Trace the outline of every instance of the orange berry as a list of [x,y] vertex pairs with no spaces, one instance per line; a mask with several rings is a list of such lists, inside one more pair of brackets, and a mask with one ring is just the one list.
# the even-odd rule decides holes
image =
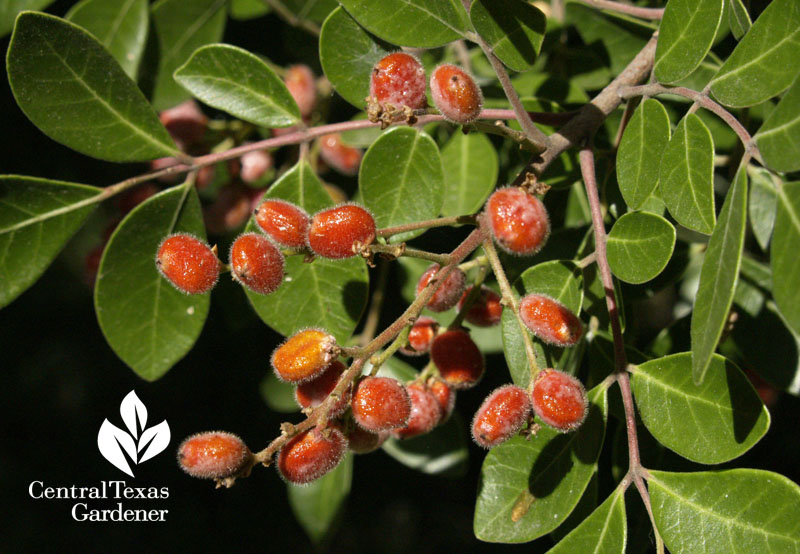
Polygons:
[[430,432],[439,422],[442,416],[442,412],[437,399],[433,394],[420,384],[412,383],[406,387],[411,401],[411,410],[408,422],[405,427],[394,429],[391,433],[396,437],[402,439],[407,439]]
[[546,424],[561,432],[569,432],[580,426],[585,419],[588,409],[588,403],[584,386],[579,380],[565,373],[552,369],[545,369],[540,372],[535,381],[532,394],[532,406],[535,413]]
[[531,412],[531,402],[527,393],[522,389],[514,385],[504,385],[491,393],[484,401],[476,413],[472,425],[472,436],[477,444],[485,448],[491,448],[511,438],[520,430],[527,420]]
[[[491,289],[485,286],[481,286],[478,296],[470,307],[465,316],[466,321],[480,327],[490,327],[496,325],[501,321],[503,306],[501,303],[501,297]],[[458,310],[460,312],[467,297],[474,287],[470,286],[465,291],[458,303]]]
[[288,248],[299,249],[305,247],[306,237],[310,221],[308,214],[301,208],[292,203],[283,200],[269,199],[261,204],[256,211],[255,216],[256,222],[261,229],[277,243]]
[[[464,290],[466,278],[464,272],[456,266],[448,275],[437,287],[433,295],[427,303],[427,307],[434,312],[442,312],[451,308],[456,305]],[[418,282],[416,291],[418,296],[439,270],[441,265],[434,263],[423,273]]]
[[334,133],[320,137],[320,155],[323,161],[329,166],[341,173],[348,176],[355,176],[358,172],[362,156],[362,151],[343,142],[339,133]]
[[306,118],[312,113],[316,102],[316,91],[315,78],[313,73],[309,67],[305,65],[294,65],[287,68],[284,78],[285,84],[298,106],[302,117]]
[[441,424],[448,420],[452,413],[455,405],[456,397],[456,392],[444,382],[439,380],[431,380],[428,384],[429,391],[434,395],[439,405],[442,415],[439,423]]
[[356,454],[364,454],[372,452],[378,449],[386,441],[390,433],[385,431],[376,433],[368,431],[355,424],[347,434],[348,444],[349,449]]
[[201,294],[210,291],[216,283],[219,275],[220,263],[217,257],[208,244],[189,234],[179,233],[168,236],[159,246],[156,258],[156,265],[160,273],[179,290],[188,294]]
[[401,347],[400,352],[406,355],[413,356],[418,356],[428,352],[439,328],[439,323],[431,317],[423,316],[417,319],[409,331],[408,340],[408,347]]
[[396,52],[386,56],[376,63],[371,74],[370,87],[370,97],[376,98],[378,102],[391,104],[397,108],[406,106],[412,109],[424,108],[428,102],[425,93],[426,81],[424,68],[417,58],[404,52]]
[[[334,389],[338,383],[340,378],[346,367],[342,362],[335,360],[317,377],[309,381],[299,384],[295,391],[295,398],[298,404],[302,408],[315,408],[323,403]],[[346,409],[349,404],[349,395],[347,391],[342,396],[335,404],[329,413],[329,417],[333,418],[341,414]]]
[[237,238],[231,247],[230,256],[231,273],[234,279],[252,291],[261,294],[271,294],[282,284],[284,271],[284,256],[265,236],[254,233],[245,233]]
[[550,230],[549,216],[544,205],[536,196],[532,195],[517,187],[504,187],[494,192],[486,203],[486,211],[489,227],[496,243],[508,253],[523,256],[532,255],[539,251],[546,241]]
[[288,339],[272,353],[271,363],[275,372],[279,379],[292,383],[301,383],[313,379],[321,374],[337,356],[339,350],[334,337],[322,330],[313,328],[300,331]]
[[466,124],[477,118],[481,111],[483,99],[481,91],[471,76],[463,70],[451,64],[444,64],[436,68],[432,74],[430,80],[431,94],[436,108],[447,118],[458,124]]
[[365,377],[356,385],[351,403],[353,418],[358,425],[369,431],[376,432],[385,431],[407,425],[411,412],[411,402],[408,391],[400,382],[394,379],[385,377]]
[[252,458],[251,452],[242,440],[236,435],[225,432],[203,432],[189,437],[182,442],[178,449],[178,461],[180,466],[185,472],[194,477],[209,479],[219,479],[234,476],[250,465]]
[[484,362],[482,354],[468,333],[463,330],[457,329],[446,331],[435,338],[431,348],[431,358],[438,369],[441,377],[449,386],[458,389],[469,388],[477,384],[484,372]]
[[536,294],[529,294],[521,299],[519,306],[520,316],[524,324],[538,337],[545,342],[561,347],[567,347],[575,345],[581,337],[583,332],[583,327],[578,317],[556,300],[544,295]]
[[343,457],[347,449],[347,440],[341,431],[336,427],[329,427],[323,430],[316,428],[309,429],[297,435],[291,439],[282,447],[277,456],[277,467],[280,474],[286,481],[296,484],[306,484],[321,477],[336,467]]
[[159,119],[181,150],[185,151],[190,147],[202,141],[207,127],[208,119],[203,113],[195,101],[190,99],[178,105],[163,111],[159,115]]
[[355,256],[354,244],[358,243],[362,245],[370,244],[375,238],[376,234],[375,220],[369,211],[356,204],[349,203],[320,211],[313,216],[308,232],[307,245],[316,255],[327,258],[337,259]]

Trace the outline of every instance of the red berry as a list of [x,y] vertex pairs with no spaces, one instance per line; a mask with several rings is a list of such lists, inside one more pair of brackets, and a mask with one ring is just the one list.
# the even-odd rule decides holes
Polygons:
[[288,248],[300,249],[305,246],[310,219],[305,210],[289,202],[273,199],[268,199],[259,206],[255,215],[255,220],[259,227],[277,243]]
[[368,245],[373,241],[376,235],[376,227],[374,218],[369,211],[356,204],[343,204],[332,208],[320,211],[313,216],[308,232],[307,245],[317,256],[336,259],[352,257],[356,254],[353,244]]
[[345,175],[352,176],[357,174],[362,156],[361,150],[346,144],[343,142],[339,133],[334,133],[320,137],[320,156],[325,163],[339,172]]
[[276,374],[283,381],[294,383],[301,383],[313,379],[321,374],[337,356],[339,351],[334,337],[320,329],[307,329],[299,332],[289,338],[272,353],[271,363]]
[[203,210],[204,221],[209,232],[213,234],[223,234],[238,228],[246,222],[250,215],[250,199],[245,186],[239,185],[226,185],[220,189],[216,200]]
[[439,328],[439,323],[431,317],[423,316],[418,318],[409,331],[408,340],[409,347],[401,347],[400,350],[403,354],[411,356],[417,356],[428,352]]
[[250,450],[238,436],[225,432],[204,432],[189,437],[182,442],[178,450],[178,463],[184,471],[193,477],[211,479],[220,479],[234,476],[250,465],[252,458]]
[[490,197],[486,205],[486,211],[489,226],[494,239],[501,248],[510,253],[523,256],[536,254],[546,241],[550,230],[549,217],[546,208],[538,198],[517,187],[507,187],[496,190]]
[[383,432],[373,433],[358,426],[354,425],[347,435],[349,449],[356,454],[364,454],[372,452],[376,450],[386,441],[389,436],[389,432]]
[[307,430],[290,439],[280,450],[277,457],[277,467],[281,476],[288,482],[296,484],[306,484],[321,477],[336,467],[343,457],[347,449],[347,440],[339,429],[335,427],[329,427],[323,430],[316,428]]
[[428,102],[425,93],[426,81],[425,72],[421,63],[412,55],[402,52],[396,52],[386,56],[376,63],[373,69],[370,82],[370,97],[374,98],[381,103],[387,103],[399,108],[405,106],[414,109],[424,108]]
[[240,159],[239,176],[243,182],[250,184],[258,183],[261,179],[272,166],[273,162],[271,154],[265,150],[257,150],[244,154]]
[[237,238],[231,247],[230,256],[231,273],[234,279],[252,291],[261,294],[271,294],[282,284],[284,272],[284,256],[265,236],[254,233],[245,233]]
[[434,396],[439,404],[442,415],[439,423],[441,424],[448,420],[452,413],[455,405],[456,397],[456,392],[444,382],[439,380],[431,380],[428,385],[429,390]]
[[578,317],[556,300],[541,294],[529,294],[521,299],[519,306],[520,316],[524,324],[538,337],[545,342],[561,347],[573,346],[581,338],[583,331],[582,325]]
[[569,432],[580,426],[586,417],[588,405],[584,386],[579,380],[565,373],[552,369],[545,369],[540,372],[535,381],[532,394],[532,406],[536,415],[548,425],[561,432]]
[[207,127],[208,119],[199,108],[195,101],[190,99],[178,105],[159,113],[160,120],[181,150],[185,151],[190,147],[202,141]]
[[438,369],[441,377],[449,386],[458,389],[469,388],[477,384],[484,372],[484,362],[482,354],[477,346],[466,331],[457,329],[446,331],[436,337],[431,348],[431,359]]
[[[467,312],[465,316],[466,321],[478,327],[490,327],[498,324],[501,320],[503,307],[501,303],[501,297],[491,289],[485,286],[481,286],[479,294]],[[473,289],[471,285],[464,293],[458,303],[458,309],[460,312],[467,297]]]
[[206,243],[189,234],[179,233],[167,237],[159,246],[156,258],[156,265],[160,273],[179,290],[188,294],[200,294],[208,292],[216,284],[220,269],[220,264],[216,255]]
[[531,402],[527,393],[522,389],[514,385],[504,385],[493,392],[486,398],[476,413],[472,425],[472,436],[477,444],[485,448],[491,448],[511,438],[520,430],[527,420],[531,412]]
[[[451,308],[456,305],[464,290],[465,286],[466,277],[462,269],[455,267],[448,275],[437,287],[433,295],[427,303],[427,307],[434,312],[442,312]],[[418,296],[439,270],[441,265],[434,263],[423,273],[418,282],[416,291]]]
[[407,439],[430,432],[439,422],[442,416],[442,412],[437,399],[433,394],[420,384],[412,383],[406,387],[411,401],[411,410],[408,422],[405,427],[394,429],[391,433],[396,437],[402,439]]
[[298,106],[302,117],[306,119],[312,112],[316,102],[316,91],[315,78],[313,73],[309,67],[305,65],[294,65],[287,68],[284,78],[285,84]]
[[764,404],[769,408],[774,407],[778,400],[780,395],[780,390],[776,388],[764,379],[756,372],[748,368],[744,368],[744,372],[747,377],[755,389]]
[[376,432],[385,431],[407,425],[411,412],[411,402],[408,391],[400,382],[394,379],[385,377],[365,377],[356,385],[351,404],[353,417],[357,424],[369,431]]
[[432,74],[430,80],[431,94],[436,108],[447,118],[458,124],[466,124],[477,118],[481,111],[483,97],[480,89],[470,74],[452,64],[444,64],[436,68]]
[[[304,383],[299,384],[295,391],[295,398],[298,404],[302,408],[315,408],[323,403],[334,389],[338,383],[341,376],[345,369],[345,365],[341,362],[335,359],[318,377]],[[339,415],[346,409],[349,404],[349,396],[346,392],[335,404],[329,413],[329,417],[333,418]]]

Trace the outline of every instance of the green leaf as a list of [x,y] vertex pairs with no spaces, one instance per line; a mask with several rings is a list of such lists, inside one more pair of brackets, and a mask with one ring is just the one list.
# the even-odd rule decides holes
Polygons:
[[273,372],[269,372],[260,383],[260,392],[263,399],[269,408],[274,411],[281,413],[291,413],[299,411],[300,409],[295,398],[295,392],[296,386],[290,383],[284,382],[278,379]]
[[395,44],[412,47],[433,48],[461,38],[464,32],[469,29],[469,22],[460,1],[454,0],[382,0],[378,2],[371,0],[341,0],[341,5],[364,27],[379,37]]
[[337,467],[322,477],[306,485],[299,485],[287,484],[287,488],[289,503],[296,518],[312,541],[319,544],[326,537],[335,521],[336,517],[350,493],[353,469],[353,455],[348,452]]
[[224,32],[227,0],[193,0],[189,2],[182,0],[160,0],[152,5],[152,15],[158,40],[159,61],[152,99],[154,107],[160,111],[174,106],[189,98],[189,93],[174,80],[173,75],[176,69],[184,63],[194,51],[202,46],[220,41]]
[[3,37],[13,29],[15,20],[20,12],[31,10],[38,11],[45,9],[54,0],[5,0],[0,3],[0,37]]
[[147,39],[149,18],[147,0],[82,0],[67,13],[65,18],[89,31],[114,57],[128,76],[135,80],[137,76],[140,63]]
[[[326,329],[342,344],[346,343],[359,320],[367,301],[368,275],[363,259],[355,258],[340,260],[316,259],[311,263],[304,263],[302,255],[286,256],[285,273],[285,282],[274,292],[268,295],[261,295],[245,289],[246,294],[258,315],[264,322],[279,333],[288,336],[305,327],[313,326]],[[292,202],[302,207],[311,214],[332,205],[330,198],[317,177],[307,163],[300,162],[273,184],[267,192],[264,198],[277,198]],[[246,231],[259,231],[252,220],[247,226]]]
[[648,482],[656,525],[670,552],[703,552],[709,554],[781,554],[800,552],[800,525],[797,515],[800,504],[800,488],[784,476],[767,471],[741,468],[732,470],[688,473],[676,473],[651,470]]
[[768,430],[770,423],[770,415],[747,378],[733,363],[718,355],[712,357],[706,377],[701,386],[693,384],[690,371],[691,353],[679,353],[646,362],[633,370],[633,392],[643,422],[653,436],[662,444],[682,456],[698,463],[717,464],[739,457],[759,441]]
[[786,183],[778,191],[778,206],[771,248],[771,265],[773,280],[773,295],[779,311],[794,332],[800,334],[800,296],[797,291],[800,280],[800,259],[797,254],[800,250],[800,183]]
[[258,18],[267,14],[271,11],[268,5],[262,0],[231,0],[230,9],[230,14],[231,18],[239,20],[248,20]]
[[159,193],[136,207],[118,226],[109,240],[100,263],[95,288],[95,308],[100,328],[113,351],[143,379],[153,381],[161,377],[193,347],[205,323],[210,303],[210,293],[189,296],[177,290],[157,271],[154,259],[160,242],[168,235],[175,232],[187,232],[204,240],[205,232],[199,199],[195,189],[178,186]]
[[142,93],[114,59],[90,34],[78,26],[53,16],[35,12],[23,12],[18,18],[7,56],[9,82],[17,102],[28,118],[49,137],[83,154],[110,161],[143,161],[180,153]]
[[589,392],[590,407],[587,419],[575,433],[563,434],[544,426],[530,441],[518,436],[490,450],[485,459],[481,471],[473,527],[476,538],[488,542],[516,543],[527,542],[544,535],[556,528],[574,509],[596,469],[598,456],[604,439],[607,408],[607,390],[602,384]]
[[710,238],[701,270],[699,284],[693,307],[691,323],[692,365],[692,375],[696,385],[702,383],[709,363],[716,348],[729,314],[737,283],[745,235],[747,208],[747,177],[745,168],[741,168],[735,179],[723,205],[718,222]]
[[742,107],[753,106],[781,93],[789,87],[798,75],[797,60],[800,56],[800,4],[795,0],[774,0],[765,9],[722,66],[710,84],[712,94],[722,103],[731,107]]
[[[544,294],[558,301],[575,314],[579,316],[583,298],[583,277],[581,271],[573,261],[553,260],[526,269],[512,285],[519,297],[532,293]],[[504,353],[510,374],[514,383],[526,389],[530,382],[530,370],[522,333],[517,319],[511,309],[504,309],[501,321]],[[567,362],[572,356],[580,353],[580,346],[561,348],[543,343],[537,338],[530,334],[533,339],[536,360],[539,367],[556,367],[567,371]]]
[[712,45],[722,18],[724,0],[669,0],[666,7],[659,29],[659,34],[655,57],[654,73],[658,81],[665,83],[672,83],[680,80],[694,71],[705,57]]
[[776,216],[778,194],[776,190],[779,185],[775,182],[775,178],[769,171],[759,168],[753,168],[753,172],[749,172],[751,180],[750,195],[748,205],[750,222],[753,233],[762,250],[767,250],[773,230]]
[[264,127],[287,127],[297,124],[301,118],[299,108],[283,82],[260,58],[238,47],[222,44],[214,44],[202,47],[195,51],[187,62],[176,70],[174,76],[176,81],[203,102],[239,118]]
[[311,21],[319,23],[324,21],[327,17],[338,5],[337,0],[282,0],[282,4],[290,11],[297,16],[298,20]]
[[383,444],[382,449],[390,456],[403,465],[426,474],[445,476],[454,478],[463,477],[468,469],[469,454],[467,444],[467,432],[460,414],[454,413],[452,417],[443,425],[438,426],[430,433],[410,439],[400,440],[390,438]]
[[644,283],[654,278],[662,272],[671,258],[675,246],[676,234],[675,228],[664,218],[654,214],[643,212],[632,212],[624,215],[615,223],[608,236],[607,251],[608,262],[614,274],[623,281],[635,284]]
[[767,166],[775,171],[787,172],[800,170],[800,78],[798,78],[785,94],[754,137],[757,145]]
[[[437,145],[429,135],[409,127],[399,127],[383,134],[368,150],[363,157],[359,174],[359,185],[363,203],[372,211],[379,228],[432,219],[438,216],[441,211],[444,199],[444,179],[442,162]],[[390,242],[405,241],[425,231],[421,230],[394,235]]]
[[578,526],[556,545],[548,554],[568,554],[573,553],[592,554],[600,554],[625,553],[627,523],[625,511],[624,488],[618,488]]
[[0,308],[6,306],[35,282],[47,268],[69,239],[81,226],[96,206],[95,202],[84,203],[101,193],[101,189],[83,185],[22,176],[0,176],[0,267]]
[[697,115],[689,114],[682,119],[662,156],[660,168],[660,194],[670,213],[682,226],[709,235],[714,229],[715,217],[713,186],[713,170],[714,144],[709,130]]
[[625,201],[632,210],[640,209],[655,189],[658,184],[661,157],[670,140],[670,122],[667,112],[661,103],[654,99],[646,99],[635,111],[623,134],[618,151],[616,163],[619,187]]
[[535,62],[540,51],[544,37],[546,17],[540,10],[531,4],[514,0],[473,0],[470,10],[470,18],[475,30],[488,44],[492,52],[508,67],[514,71],[525,71],[531,68]]
[[371,72],[376,63],[395,49],[392,45],[381,40],[368,32],[355,21],[343,8],[339,7],[330,14],[323,24],[319,41],[319,56],[324,73],[338,94],[355,106],[363,109],[368,95]]
[[445,189],[442,216],[455,216],[475,213],[484,203],[494,189],[498,174],[498,160],[497,151],[484,133],[465,133],[455,132],[442,149],[441,156],[444,172]]
[[736,40],[740,40],[749,30],[752,24],[750,16],[746,8],[742,2],[742,0],[727,0],[729,9],[728,10],[729,26],[733,35]]

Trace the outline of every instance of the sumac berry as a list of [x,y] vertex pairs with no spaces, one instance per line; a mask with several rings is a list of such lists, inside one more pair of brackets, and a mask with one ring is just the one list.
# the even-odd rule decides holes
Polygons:
[[477,384],[484,372],[484,361],[483,356],[478,347],[467,332],[459,329],[453,329],[440,334],[435,338],[431,348],[431,359],[439,371],[441,378],[451,387],[458,389],[469,388]]
[[434,379],[428,382],[428,388],[437,400],[441,411],[441,418],[439,423],[441,424],[447,421],[451,415],[455,406],[456,396],[456,391],[453,389],[443,381],[436,379]]
[[436,68],[432,74],[430,80],[431,94],[436,108],[447,118],[458,124],[466,124],[477,118],[481,111],[483,99],[481,91],[470,74],[456,66],[449,64],[444,64]]
[[396,52],[386,56],[376,63],[372,71],[370,83],[370,96],[376,99],[379,103],[392,105],[399,108],[405,106],[412,109],[419,109],[425,107],[427,100],[425,93],[426,83],[425,71],[421,63],[413,56],[404,52]]
[[362,156],[362,151],[359,149],[344,143],[339,133],[334,133],[320,137],[320,156],[325,163],[340,173],[350,176],[357,175]]
[[354,424],[347,435],[349,449],[356,454],[364,454],[372,452],[376,450],[386,441],[389,436],[389,432],[385,431],[374,433],[366,430]]
[[356,204],[344,204],[331,208],[315,213],[308,228],[307,244],[314,254],[327,258],[338,259],[351,257],[357,254],[353,244],[367,245],[371,243],[376,235],[376,228],[375,221],[371,213],[364,208]]
[[392,433],[396,438],[407,439],[430,432],[439,422],[442,416],[442,412],[436,397],[422,385],[416,383],[412,383],[406,387],[411,401],[411,410],[409,419],[407,425],[393,430]]
[[439,328],[439,324],[434,318],[423,316],[417,319],[409,331],[408,340],[408,347],[401,347],[400,352],[406,355],[413,356],[418,356],[428,352]]
[[506,251],[512,254],[525,256],[536,254],[545,243],[548,237],[550,229],[549,216],[543,203],[535,196],[517,187],[505,187],[497,190],[492,194],[486,204],[486,212],[489,228],[496,243]]
[[230,256],[231,273],[234,279],[252,291],[261,294],[271,294],[282,284],[284,271],[284,256],[265,236],[254,233],[245,233],[237,238],[231,247]]
[[568,374],[552,369],[544,369],[537,375],[531,396],[533,409],[536,415],[546,424],[561,432],[569,432],[579,427],[585,419],[588,409],[588,403],[584,386],[580,381]]
[[179,290],[188,294],[201,294],[210,291],[216,283],[219,275],[220,267],[219,260],[208,244],[189,234],[179,233],[168,236],[159,246],[156,257],[156,265],[160,273]]
[[[466,277],[464,273],[460,268],[456,267],[449,273],[447,277],[436,286],[436,290],[427,303],[427,308],[435,312],[442,312],[448,310],[457,304],[464,290],[465,286]],[[441,265],[434,263],[426,269],[420,278],[417,285],[417,295],[419,295],[439,270]]]
[[267,199],[257,209],[255,215],[255,221],[260,228],[277,243],[288,248],[299,249],[305,246],[310,219],[306,211],[294,204],[286,201],[274,199]]
[[178,449],[178,461],[180,466],[185,472],[194,477],[209,479],[220,479],[233,476],[239,473],[252,462],[252,455],[245,443],[237,436],[230,433],[217,431],[199,433],[189,437],[182,442]]
[[491,448],[513,437],[524,425],[531,413],[531,401],[526,391],[514,385],[504,385],[491,393],[484,401],[474,416],[472,427],[472,436],[476,443],[485,448]]
[[[474,325],[480,327],[490,327],[498,324],[501,320],[503,308],[500,295],[491,289],[482,285],[477,297],[472,304],[465,315],[465,320]],[[471,287],[467,288],[458,303],[458,310],[461,311],[465,301],[473,289],[472,285]]]
[[347,449],[347,440],[341,431],[336,427],[329,427],[325,429],[314,428],[304,431],[291,439],[282,447],[277,456],[277,467],[280,474],[286,481],[296,484],[306,484],[321,477],[336,467],[344,455]]
[[284,78],[285,84],[298,106],[302,117],[306,118],[312,113],[316,103],[316,87],[314,74],[308,66],[304,65],[294,65],[287,68]]
[[[295,390],[295,398],[298,404],[302,408],[315,408],[324,402],[337,385],[340,378],[346,367],[342,362],[335,360],[317,377],[309,381],[299,384]],[[349,396],[346,391],[340,399],[336,401],[328,415],[331,418],[338,416],[346,409],[349,403]]]
[[377,432],[390,430],[407,425],[411,412],[411,400],[405,386],[395,379],[384,377],[364,377],[355,387],[351,404],[353,418],[357,424],[368,431]]
[[545,342],[561,347],[567,347],[575,345],[581,337],[583,332],[583,327],[578,317],[556,300],[544,295],[531,293],[527,295],[520,300],[519,306],[520,316],[524,324],[538,337]]
[[265,150],[257,150],[244,154],[240,159],[239,176],[244,183],[253,184],[258,183],[266,173],[273,166],[273,159],[271,154]]
[[322,330],[313,328],[302,330],[289,338],[273,352],[271,359],[272,366],[276,374],[281,380],[292,383],[301,383],[312,379],[320,375],[337,356],[339,350],[334,337]]

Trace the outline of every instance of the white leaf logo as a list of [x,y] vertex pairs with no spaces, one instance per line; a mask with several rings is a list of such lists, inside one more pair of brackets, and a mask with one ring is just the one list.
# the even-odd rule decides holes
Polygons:
[[136,465],[144,462],[152,458],[166,449],[171,439],[171,433],[166,420],[150,428],[146,428],[147,418],[147,409],[133,390],[121,401],[120,412],[123,421],[128,430],[120,429],[105,418],[98,433],[97,442],[100,453],[113,465],[130,476],[134,477],[131,464]]

